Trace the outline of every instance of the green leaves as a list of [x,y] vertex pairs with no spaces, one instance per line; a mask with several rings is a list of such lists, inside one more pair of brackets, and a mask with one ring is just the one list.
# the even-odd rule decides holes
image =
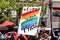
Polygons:
[[15,6],[17,6],[17,8],[22,8],[23,6],[23,4],[19,4]]
[[0,9],[10,8],[15,9],[18,7],[16,5],[15,2],[16,4],[15,0],[14,1],[12,0],[4,1],[6,0],[0,0]]
[[0,4],[0,9],[6,9],[4,8],[8,7],[9,3],[8,1],[4,2],[6,1],[1,1]]
[[[3,20],[10,20],[10,21],[13,21],[15,24],[17,20],[21,16],[22,8],[23,8],[24,4],[28,6],[41,6],[42,7],[42,12],[44,12],[45,10],[44,6],[41,4],[40,3],[34,3],[37,0],[33,0],[31,3],[27,1],[27,2],[23,2],[21,0],[0,0],[0,15],[3,15],[2,19],[0,18],[1,20],[3,21]],[[14,19],[11,16],[4,15],[1,13],[4,12],[5,9],[12,9],[12,10],[21,9],[17,11],[18,13],[17,13],[17,18],[16,19]],[[41,21],[39,21],[39,26],[43,25],[41,23],[42,20]],[[2,22],[0,21],[1,24]],[[9,14],[10,12],[8,13]],[[4,19],[2,20],[2,19]]]
[[20,0],[16,0],[16,2],[20,2]]
[[41,4],[31,3],[26,3],[27,6],[41,6]]

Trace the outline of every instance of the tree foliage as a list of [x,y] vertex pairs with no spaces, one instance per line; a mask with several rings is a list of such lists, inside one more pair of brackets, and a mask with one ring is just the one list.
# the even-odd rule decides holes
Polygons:
[[[20,17],[22,10],[22,6],[23,8],[24,4],[28,6],[44,6],[42,4],[36,3],[33,2],[36,0],[32,0],[34,1],[30,3],[28,2],[23,2],[25,3],[21,2],[19,1],[21,0],[0,0],[0,16],[3,15],[0,19],[0,23],[2,23],[2,21],[7,20],[14,21],[12,22],[16,23],[17,19],[12,18],[11,13],[11,12],[7,10],[11,10],[11,9],[16,11],[16,9],[21,9],[17,11],[17,18],[19,18],[19,15]],[[42,9],[42,11],[45,11],[44,7]],[[4,10],[6,10],[6,13],[4,13]],[[6,15],[7,13],[8,15],[9,16]],[[42,22],[38,23],[41,24],[41,23]],[[17,2],[18,2],[18,3],[17,4]]]

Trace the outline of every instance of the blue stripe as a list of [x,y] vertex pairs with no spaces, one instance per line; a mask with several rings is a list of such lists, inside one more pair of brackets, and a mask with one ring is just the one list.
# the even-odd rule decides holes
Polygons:
[[23,25],[21,25],[21,30],[23,30],[27,28],[31,28],[32,26],[31,25],[35,24],[33,23],[38,23],[38,22],[37,18],[36,20],[30,21]]

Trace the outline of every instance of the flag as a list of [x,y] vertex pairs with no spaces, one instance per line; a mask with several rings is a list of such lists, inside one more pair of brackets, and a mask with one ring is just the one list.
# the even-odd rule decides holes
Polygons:
[[51,15],[56,17],[60,17],[60,10],[54,9],[52,7],[51,11]]

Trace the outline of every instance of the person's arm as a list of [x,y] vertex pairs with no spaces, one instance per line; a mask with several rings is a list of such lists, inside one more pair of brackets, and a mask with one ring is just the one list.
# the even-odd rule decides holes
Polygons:
[[26,40],[28,40],[28,38],[24,35],[21,36]]

